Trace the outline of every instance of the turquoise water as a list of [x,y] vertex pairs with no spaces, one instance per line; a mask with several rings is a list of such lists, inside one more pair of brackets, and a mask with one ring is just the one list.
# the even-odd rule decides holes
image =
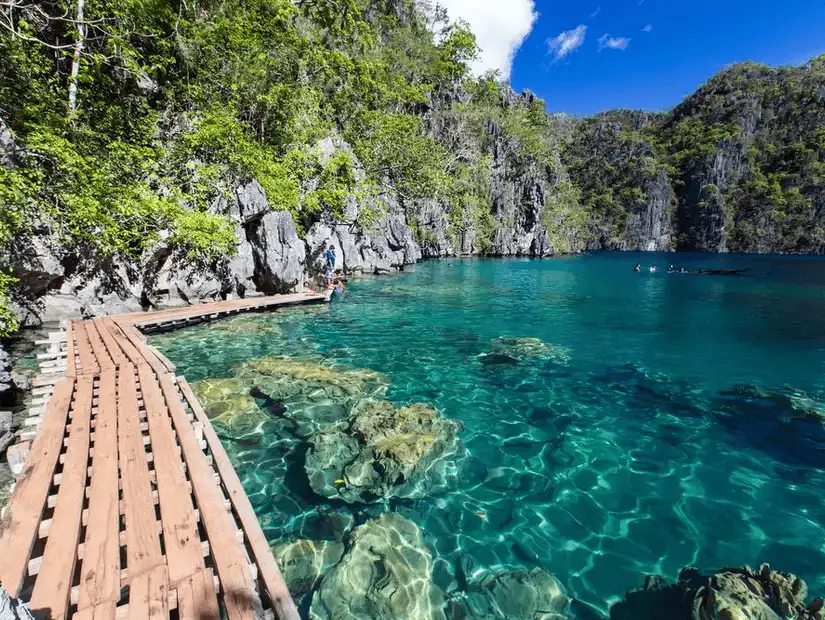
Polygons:
[[[675,577],[688,564],[704,570],[763,562],[804,577],[815,595],[825,591],[825,260],[780,257],[606,254],[553,260],[446,260],[423,263],[398,276],[351,280],[345,300],[329,307],[249,316],[152,337],[190,382],[237,376],[242,362],[269,355],[309,358],[335,368],[373,369],[389,379],[386,398],[396,404],[427,403],[463,426],[459,436],[466,451],[454,459],[455,484],[420,499],[395,498],[372,504],[349,504],[314,494],[303,468],[308,443],[272,404],[266,419],[242,434],[220,432],[270,539],[334,539],[346,528],[391,509],[418,524],[437,558],[432,578],[446,593],[459,593],[467,573],[500,565],[544,568],[556,576],[575,600],[571,613],[578,618],[601,617],[627,590],[641,585],[647,573]],[[748,267],[743,276],[717,277],[663,273],[669,262],[686,267]],[[503,355],[495,338],[537,338],[548,345],[535,355]],[[658,262],[659,274],[632,273],[634,263]],[[283,403],[286,411],[303,406],[300,393]]]

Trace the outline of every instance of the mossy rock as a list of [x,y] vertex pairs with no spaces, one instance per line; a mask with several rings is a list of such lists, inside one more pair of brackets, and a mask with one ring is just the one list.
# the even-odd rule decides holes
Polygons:
[[318,385],[334,387],[345,395],[353,395],[389,385],[389,380],[382,374],[371,370],[361,369],[344,369],[328,365],[319,360],[293,358],[281,356],[271,356],[249,361],[243,364],[239,376],[248,377],[255,374],[271,377],[286,377],[300,382]]
[[385,401],[360,403],[356,408],[348,430],[337,430],[316,434],[311,439],[305,463],[310,485],[316,493],[325,497],[341,499],[348,502],[373,502],[383,497],[423,497],[438,489],[447,489],[454,481],[446,466],[432,466],[444,463],[461,451],[462,447],[457,435],[460,428],[458,422],[443,419],[436,409],[420,404],[397,408]]
[[537,338],[494,338],[490,344],[490,352],[495,355],[503,355],[518,360],[526,360],[532,358],[549,359],[561,364],[567,364],[570,359],[570,348],[545,342]]
[[214,402],[225,400],[237,396],[248,395],[251,383],[243,378],[219,378],[217,379],[208,379],[192,382],[190,385],[199,402],[203,405]]
[[229,438],[239,438],[248,436],[256,433],[263,422],[267,420],[267,415],[257,404],[254,398],[249,394],[250,384],[242,379],[230,378],[232,379],[212,379],[194,382],[192,388],[206,414],[210,419],[218,433]]

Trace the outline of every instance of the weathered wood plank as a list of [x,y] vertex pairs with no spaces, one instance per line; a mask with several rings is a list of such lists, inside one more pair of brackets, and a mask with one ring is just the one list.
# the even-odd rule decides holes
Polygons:
[[159,565],[132,578],[130,587],[128,620],[167,620],[169,605],[169,588],[167,570],[166,565]]
[[62,447],[64,431],[74,389],[74,380],[66,378],[56,385],[55,393],[48,406],[43,426],[32,444],[22,476],[18,480],[8,508],[7,523],[0,539],[0,582],[12,596],[19,596],[30,554],[37,535],[38,526],[48,499],[49,490]]
[[109,328],[111,321],[106,319],[99,319],[94,322],[111,358],[115,365],[119,365],[126,362],[127,360],[120,347]]
[[118,374],[118,441],[127,541],[127,565],[131,575],[139,575],[151,570],[163,563],[158,535],[155,524],[156,520],[151,484],[140,426],[140,419],[137,404],[137,389],[133,367],[129,364],[125,364]]
[[102,603],[94,607],[89,607],[78,611],[72,616],[72,620],[115,620],[116,616],[116,603],[108,602],[110,603]]
[[110,333],[125,357],[136,367],[146,363],[144,358],[129,340],[124,333],[120,326],[114,321],[110,319],[104,319],[104,323]]
[[179,449],[175,441],[165,401],[156,381],[154,371],[144,366],[139,371],[141,389],[145,402],[153,453],[163,527],[169,580],[173,586],[182,579],[204,568],[203,558],[194,509],[187,486]]
[[97,328],[99,321],[87,321],[84,323],[89,341],[101,372],[114,368],[114,364],[101,337]]
[[201,426],[215,464],[249,543],[254,559],[259,568],[261,576],[279,620],[300,620],[298,612],[252,506],[232,465],[209,420],[184,377],[178,377],[177,381],[182,394],[194,413],[197,421]]
[[[71,321],[67,324],[66,335],[67,369],[67,376],[72,378],[76,376],[77,373],[76,368],[76,350],[75,346],[73,322]],[[37,385],[35,382],[33,385]]]
[[85,323],[78,321],[73,321],[71,324],[73,328],[80,365],[78,370],[78,374],[86,374],[99,372],[99,367],[96,361],[86,330]]
[[59,526],[48,539],[43,556],[42,568],[33,588],[30,605],[35,615],[41,610],[50,610],[51,618],[60,620],[68,616],[72,581],[77,559],[77,550],[81,529],[81,516],[87,477],[87,467],[92,399],[93,377],[83,376],[77,380],[66,460],[53,519]]
[[177,591],[178,612],[180,620],[220,620],[220,614],[212,569],[207,568],[196,573],[178,584]]
[[177,432],[192,484],[194,493],[214,558],[217,572],[222,585],[227,614],[230,620],[253,618],[261,606],[243,548],[234,537],[236,528],[231,517],[223,507],[224,499],[214,480],[212,468],[208,465],[198,444],[196,435],[170,376],[160,376],[159,381]]
[[88,522],[80,579],[78,608],[99,607],[106,603],[117,603],[120,597],[119,493],[118,472],[118,449],[116,375],[114,370],[108,370],[100,375],[100,394],[95,426],[95,441],[89,497]]

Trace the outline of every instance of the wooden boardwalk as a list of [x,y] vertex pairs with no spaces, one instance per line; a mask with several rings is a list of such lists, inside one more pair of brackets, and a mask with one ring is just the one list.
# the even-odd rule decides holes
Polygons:
[[137,313],[68,324],[65,376],[54,382],[43,418],[5,516],[0,541],[0,582],[10,594],[28,601],[37,618],[97,620],[174,618],[202,620],[270,618],[297,620],[299,616],[248,499],[221,444],[184,378],[175,376],[173,364],[146,342],[141,331],[168,329],[241,312],[326,301],[321,295],[300,294],[214,303],[152,313]]

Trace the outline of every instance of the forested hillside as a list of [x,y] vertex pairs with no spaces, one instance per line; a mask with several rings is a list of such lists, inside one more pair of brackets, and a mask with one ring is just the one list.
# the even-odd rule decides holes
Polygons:
[[196,299],[290,291],[317,272],[325,243],[337,244],[341,268],[382,273],[426,257],[467,254],[543,256],[586,249],[679,249],[824,252],[825,238],[825,56],[801,68],[775,69],[749,64],[726,69],[671,113],[613,112],[580,121],[564,115],[547,115],[543,102],[528,92],[518,96],[492,74],[473,79],[467,67],[477,52],[473,33],[431,6],[409,0],[267,0],[179,2],[172,0],[11,0],[0,7],[0,335],[27,321],[185,303]]

